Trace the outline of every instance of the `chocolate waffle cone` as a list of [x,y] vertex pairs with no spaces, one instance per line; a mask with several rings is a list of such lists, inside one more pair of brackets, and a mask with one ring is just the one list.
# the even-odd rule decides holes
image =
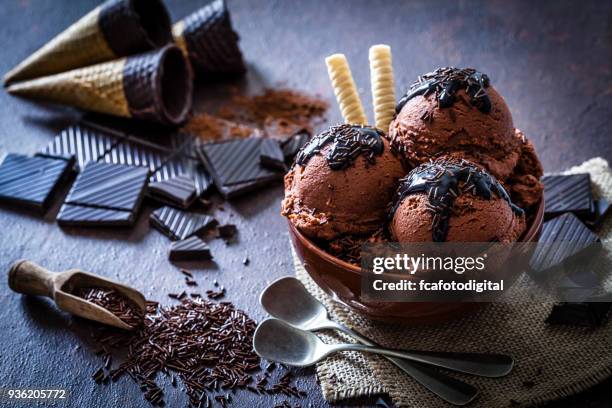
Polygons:
[[204,78],[244,75],[246,70],[241,51],[238,45],[239,37],[232,27],[231,18],[224,0],[214,0],[214,1],[175,24],[172,29],[175,41],[189,59],[197,75]]
[[179,48],[173,45],[168,45],[163,48],[147,53],[69,71],[54,75],[17,83],[9,86],[6,91],[14,95],[73,106],[86,110],[124,117],[128,117],[158,122],[175,126],[185,120],[191,106],[192,88],[192,74],[188,63]]
[[167,11],[161,0],[109,0],[93,10],[58,35],[15,67],[4,76],[5,85],[15,82],[49,75],[118,58],[124,56],[140,53],[160,47],[172,41],[170,21]]

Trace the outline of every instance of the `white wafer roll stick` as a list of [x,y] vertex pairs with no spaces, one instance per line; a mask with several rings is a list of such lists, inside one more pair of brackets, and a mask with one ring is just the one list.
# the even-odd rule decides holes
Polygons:
[[369,51],[369,56],[373,105],[375,116],[375,126],[386,133],[392,120],[394,115],[396,102],[391,50],[388,45],[379,44],[371,47]]
[[328,70],[328,74],[332,83],[335,95],[345,122],[349,124],[359,124],[364,125],[368,123],[350,69],[348,62],[344,54],[334,54],[325,59]]

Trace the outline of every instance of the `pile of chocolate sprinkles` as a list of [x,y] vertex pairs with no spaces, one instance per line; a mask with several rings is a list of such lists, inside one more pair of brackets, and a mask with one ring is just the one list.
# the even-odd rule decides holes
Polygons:
[[[458,99],[469,106],[471,105],[477,107],[482,113],[489,113],[491,110],[491,102],[486,90],[490,82],[488,76],[472,68],[466,68],[444,67],[418,77],[417,81],[412,84],[407,92],[400,100],[396,107],[396,113],[399,113],[405,104],[410,100],[418,95],[428,96],[433,93],[438,101],[439,108],[446,108],[451,107]],[[462,95],[456,94],[460,90],[464,90],[470,98],[469,102],[465,100]],[[425,121],[431,121],[431,114],[426,112],[421,119]]]
[[308,161],[314,156],[320,153],[327,145],[331,145],[326,155],[327,163],[332,170],[342,170],[350,166],[359,155],[363,155],[369,164],[375,164],[375,156],[380,156],[383,152],[384,147],[383,140],[384,134],[379,130],[373,127],[356,125],[343,124],[334,126],[312,138],[300,151],[296,157],[295,161],[298,165],[305,166]]
[[390,215],[391,219],[398,208],[406,197],[413,194],[426,193],[428,200],[426,206],[427,210],[432,213],[432,238],[434,242],[442,242],[446,241],[450,219],[454,202],[459,195],[466,193],[488,200],[492,198],[493,194],[506,201],[515,214],[523,214],[523,210],[513,203],[503,186],[492,176],[469,161],[452,159],[438,159],[438,160],[422,164],[411,171],[405,178],[401,179],[394,203],[391,209]]
[[[156,381],[156,376],[161,372],[168,377],[172,386],[176,387],[179,381],[183,384],[189,399],[189,407],[229,406],[232,401],[232,394],[235,390],[244,389],[259,394],[281,394],[289,396],[304,396],[304,393],[291,384],[293,377],[290,371],[277,381],[269,385],[275,365],[271,364],[258,377],[257,372],[261,372],[259,356],[252,350],[252,340],[256,323],[230,302],[213,302],[197,296],[191,297],[184,295],[176,306],[161,307],[155,302],[148,301],[143,325],[136,332],[128,332],[102,327],[94,338],[100,349],[99,353],[104,359],[104,364],[92,375],[97,384],[118,380],[124,373],[138,383],[145,399],[155,406],[164,406],[164,391]],[[116,351],[127,352],[125,360],[116,367],[112,367],[112,354]]]
[[126,324],[133,328],[140,326],[143,322],[143,314],[139,307],[132,301],[123,295],[114,290],[109,288],[89,287],[85,288],[80,288],[73,294],[106,309],[116,316]]

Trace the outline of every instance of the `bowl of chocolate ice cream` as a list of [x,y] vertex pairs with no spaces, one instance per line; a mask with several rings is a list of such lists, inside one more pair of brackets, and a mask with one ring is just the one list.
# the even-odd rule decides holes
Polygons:
[[285,179],[285,197],[282,204],[282,213],[288,220],[290,234],[296,253],[313,280],[328,294],[351,309],[372,319],[413,324],[432,324],[458,317],[477,309],[482,303],[454,302],[403,302],[367,301],[362,294],[361,248],[364,243],[392,242],[407,243],[436,242],[537,242],[542,225],[544,205],[540,179],[543,171],[533,145],[522,132],[514,127],[512,116],[503,98],[491,84],[488,76],[474,69],[442,68],[417,78],[397,104],[395,116],[388,129],[383,130],[361,125],[336,125],[315,136],[300,152]]

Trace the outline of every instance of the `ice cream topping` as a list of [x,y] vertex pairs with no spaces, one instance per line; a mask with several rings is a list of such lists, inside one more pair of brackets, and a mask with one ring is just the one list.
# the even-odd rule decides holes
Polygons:
[[489,86],[489,80],[488,76],[472,68],[467,68],[461,69],[453,67],[444,67],[423,75],[418,78],[410,87],[406,94],[402,97],[396,107],[396,113],[399,113],[405,104],[411,99],[418,95],[427,96],[434,92],[441,108],[447,108],[452,106],[459,98],[464,99],[461,95],[455,94],[461,89],[465,90],[466,94],[470,96],[470,103],[484,113],[489,113],[491,110],[491,102],[485,89]]
[[334,126],[312,138],[310,142],[299,152],[296,158],[296,164],[303,166],[314,156],[320,153],[322,149],[328,145],[331,145],[326,155],[327,163],[332,170],[342,170],[350,166],[359,155],[363,155],[369,163],[374,164],[376,156],[380,156],[383,152],[384,148],[383,140],[384,134],[379,130],[373,127],[357,125],[343,124]]
[[420,193],[426,193],[428,201],[426,208],[433,214],[432,229],[432,238],[434,242],[444,242],[447,236],[450,216],[451,216],[454,202],[458,196],[464,193],[468,193],[486,200],[490,200],[493,194],[506,201],[515,214],[522,215],[523,210],[511,202],[509,195],[500,183],[489,174],[473,164],[464,160],[455,160],[441,159],[420,165],[413,170],[404,178],[400,180],[400,185],[396,194],[396,200],[391,211],[391,217],[405,198],[410,195]]

